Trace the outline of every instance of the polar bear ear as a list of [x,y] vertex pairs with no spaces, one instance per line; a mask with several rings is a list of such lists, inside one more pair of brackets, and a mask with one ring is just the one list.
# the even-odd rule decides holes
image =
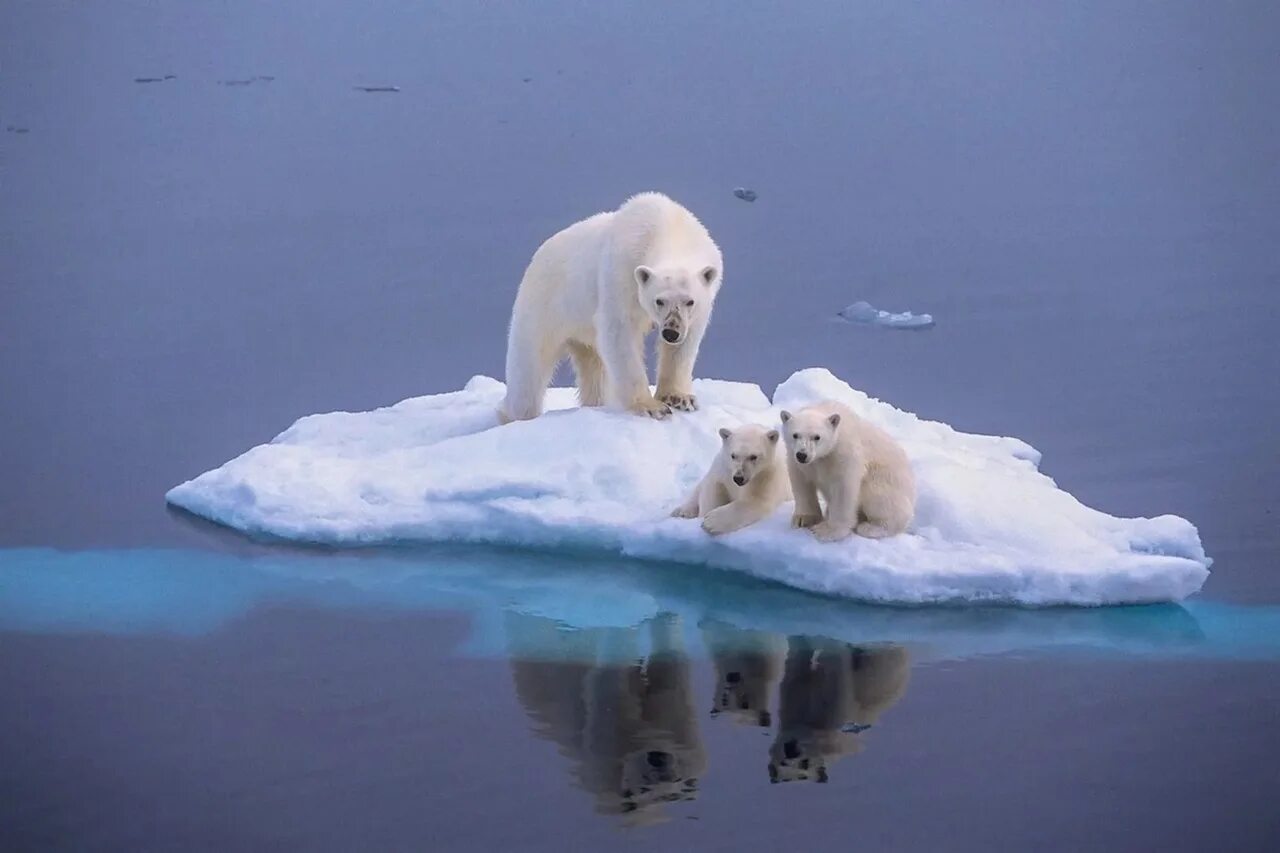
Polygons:
[[771,443],[776,443],[779,438],[779,430],[771,430],[766,433],[767,440]]
[[829,424],[834,428],[838,426],[841,420],[841,416],[837,413],[829,416],[828,419]]
[[641,286],[645,286],[652,280],[654,273],[652,269],[644,265],[636,266],[634,273],[635,281]]
[[718,270],[713,266],[709,265],[701,271],[700,275],[705,284],[709,286],[715,282],[718,276]]
[[783,410],[780,414],[781,421],[785,424],[791,419],[792,415],[789,411]]
[[731,430],[722,427],[718,431],[719,436],[724,440],[727,440],[731,434]]

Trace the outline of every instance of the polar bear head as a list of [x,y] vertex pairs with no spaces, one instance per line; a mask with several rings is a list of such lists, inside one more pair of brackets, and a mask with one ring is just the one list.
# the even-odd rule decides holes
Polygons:
[[828,414],[816,409],[810,408],[794,414],[784,410],[781,414],[786,445],[790,456],[798,463],[805,464],[821,459],[835,448],[837,431],[840,425],[841,417],[837,412]]
[[640,265],[635,268],[634,275],[638,288],[638,298],[647,315],[660,332],[661,341],[669,345],[679,345],[685,340],[691,330],[705,326],[719,285],[720,271],[716,265],[707,265],[694,270],[678,266],[656,268]]
[[759,425],[747,424],[734,429],[722,428],[718,432],[722,440],[721,459],[728,475],[737,486],[745,486],[757,474],[773,465],[775,461],[775,454],[780,432]]

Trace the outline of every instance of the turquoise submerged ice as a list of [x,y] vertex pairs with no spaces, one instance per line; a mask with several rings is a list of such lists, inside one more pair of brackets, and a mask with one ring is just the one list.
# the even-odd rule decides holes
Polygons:
[[[1038,471],[1039,453],[1018,439],[965,434],[865,396],[821,368],[794,373],[769,400],[756,385],[713,380],[695,382],[701,410],[662,422],[598,409],[579,409],[572,389],[551,389],[543,417],[499,427],[495,414],[504,386],[491,378],[475,377],[461,391],[406,400],[394,406],[365,413],[332,413],[305,417],[270,442],[171,490],[166,499],[200,516],[251,534],[302,542],[346,546],[398,543],[464,542],[610,553],[741,572],[807,590],[868,601],[902,603],[957,602],[1093,605],[1181,600],[1201,588],[1210,565],[1193,524],[1174,515],[1123,520],[1086,507]],[[789,503],[761,524],[721,538],[707,537],[696,521],[668,518],[669,512],[702,475],[718,447],[717,427],[749,422],[776,424],[779,408],[795,409],[820,399],[837,399],[897,437],[912,460],[920,488],[916,519],[906,535],[875,541],[857,538],[826,545],[789,526]]]

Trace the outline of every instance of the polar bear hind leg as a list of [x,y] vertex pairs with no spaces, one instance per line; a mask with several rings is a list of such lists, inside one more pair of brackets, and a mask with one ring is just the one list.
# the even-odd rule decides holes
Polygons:
[[504,423],[535,418],[543,412],[545,392],[551,381],[558,362],[564,357],[564,343],[559,341],[552,343],[545,341],[534,324],[515,321],[512,326],[509,337],[506,368],[506,395],[499,413],[500,420]]
[[856,527],[857,534],[869,538],[882,538],[899,534],[907,529],[913,514],[913,503],[909,494],[904,494],[903,485],[891,479],[873,475],[864,481],[859,504],[860,523]]
[[568,350],[575,371],[580,405],[584,407],[597,407],[604,405],[604,365],[595,347],[572,340],[568,345]]

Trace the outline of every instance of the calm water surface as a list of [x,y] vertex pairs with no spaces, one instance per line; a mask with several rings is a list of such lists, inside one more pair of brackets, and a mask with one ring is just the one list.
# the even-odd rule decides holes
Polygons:
[[[809,849],[1274,849],[1280,842],[1279,786],[1280,426],[1280,109],[1279,13],[1268,3],[657,3],[629,9],[563,1],[524,8],[422,3],[9,3],[0,16],[0,848],[7,850],[336,849],[726,849],[803,844]],[[162,493],[316,411],[364,409],[458,387],[476,372],[500,377],[509,301],[532,249],[558,227],[646,188],[666,191],[701,215],[726,254],[726,283],[697,372],[772,386],[800,367],[823,364],[867,392],[964,430],[1018,435],[1044,452],[1043,469],[1088,504],[1118,515],[1182,514],[1197,524],[1215,566],[1203,593],[1185,607],[1074,611],[900,610],[833,602],[719,575],[634,563],[468,550],[332,555],[255,545],[165,511]],[[830,317],[855,299],[937,317],[936,329],[914,334],[841,325]],[[760,193],[753,205],[732,197],[737,185]]]

